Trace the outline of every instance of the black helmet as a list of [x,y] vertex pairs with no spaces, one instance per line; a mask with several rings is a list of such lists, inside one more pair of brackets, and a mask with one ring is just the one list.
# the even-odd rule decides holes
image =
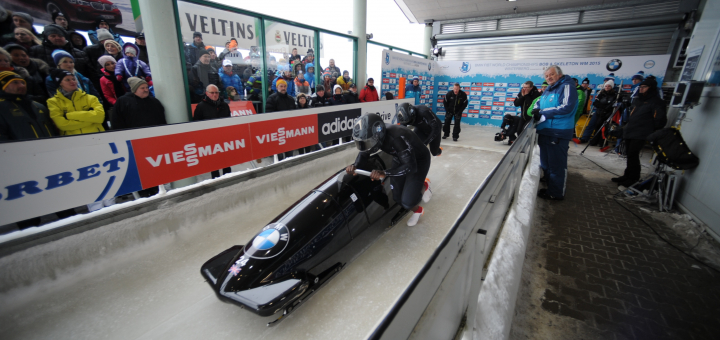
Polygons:
[[398,124],[405,126],[409,125],[413,125],[416,117],[416,108],[408,103],[402,103],[397,107],[396,117]]
[[373,153],[379,149],[384,139],[386,127],[384,121],[379,115],[371,113],[360,117],[356,122],[353,128],[353,138],[359,151]]

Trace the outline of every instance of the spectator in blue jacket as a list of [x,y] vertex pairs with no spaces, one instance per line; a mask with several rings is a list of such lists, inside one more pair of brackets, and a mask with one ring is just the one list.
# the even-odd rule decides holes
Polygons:
[[316,82],[315,79],[315,68],[313,63],[310,62],[305,64],[305,73],[304,77],[307,82],[308,82],[310,87],[314,92]]
[[567,156],[570,140],[573,135],[575,114],[578,104],[578,96],[575,84],[571,77],[563,74],[561,69],[556,64],[546,69],[544,75],[546,80],[549,85],[540,98],[535,104],[532,112],[534,120],[538,123],[537,128],[541,164],[547,184],[547,189],[542,189],[537,193],[540,198],[551,200],[564,200],[566,182],[567,166]]
[[[75,68],[75,59],[71,54],[63,50],[58,49],[53,52],[52,55],[54,61],[60,70],[62,69],[71,73],[76,76],[78,88],[83,90],[86,93],[95,96],[102,102],[100,95],[89,79],[78,72]],[[57,82],[53,81],[51,75],[48,75],[45,80],[45,85],[49,95],[51,98],[55,96],[57,91],[58,86]]]
[[421,92],[421,88],[419,84],[419,79],[416,75],[412,80],[411,84],[407,85],[405,94],[405,98],[414,98],[415,100],[415,105],[419,104],[418,100],[420,96]]
[[239,93],[243,93],[243,89],[242,79],[238,75],[233,73],[233,63],[229,60],[224,60],[223,63],[222,72],[220,72],[220,76],[222,83],[224,87],[220,92],[226,92],[227,87],[231,86]]
[[93,44],[97,44],[99,41],[97,35],[97,29],[105,29],[109,31],[113,35],[113,39],[117,42],[122,46],[124,45],[124,41],[119,34],[113,32],[105,18],[99,17],[96,20],[96,29],[87,31],[88,36]]

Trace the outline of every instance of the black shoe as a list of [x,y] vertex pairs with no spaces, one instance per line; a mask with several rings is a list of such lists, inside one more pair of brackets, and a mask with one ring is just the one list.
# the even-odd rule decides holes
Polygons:
[[624,176],[620,176],[620,177],[611,178],[611,180],[612,182],[621,183],[627,180],[626,179]]
[[450,136],[442,136],[442,139],[446,139]]
[[458,138],[453,138],[453,141],[456,142],[458,141]]
[[543,199],[550,200],[555,200],[560,201],[564,199],[564,197],[554,197],[547,193],[547,189],[540,189],[538,192],[537,196]]

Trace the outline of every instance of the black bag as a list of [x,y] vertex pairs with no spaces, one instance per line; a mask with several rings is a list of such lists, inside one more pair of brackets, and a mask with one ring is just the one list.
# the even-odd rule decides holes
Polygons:
[[682,137],[679,131],[672,127],[661,129],[649,135],[647,138],[656,154],[659,161],[677,170],[685,170],[697,167],[699,163],[699,158],[692,153]]

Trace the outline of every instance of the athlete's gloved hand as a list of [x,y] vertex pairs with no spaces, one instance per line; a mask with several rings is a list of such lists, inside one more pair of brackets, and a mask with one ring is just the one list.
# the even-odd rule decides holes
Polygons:
[[356,175],[355,172],[356,168],[354,164],[347,166],[345,170],[347,171],[345,172],[352,175]]

